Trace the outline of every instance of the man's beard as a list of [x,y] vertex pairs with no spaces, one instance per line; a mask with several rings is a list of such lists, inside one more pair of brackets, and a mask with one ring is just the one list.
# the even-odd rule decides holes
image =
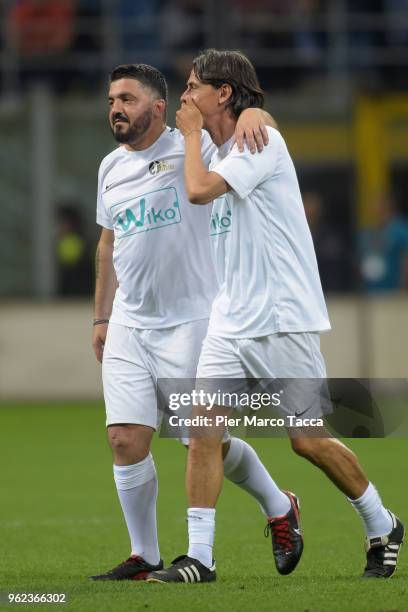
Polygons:
[[144,113],[125,130],[116,130],[115,125],[111,128],[114,137],[116,141],[122,144],[132,144],[138,141],[147,131],[151,125],[153,113],[152,109],[147,109]]

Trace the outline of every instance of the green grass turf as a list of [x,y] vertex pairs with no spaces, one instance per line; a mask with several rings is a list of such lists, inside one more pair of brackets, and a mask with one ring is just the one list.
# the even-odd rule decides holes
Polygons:
[[[230,610],[346,611],[408,611],[408,554],[403,550],[398,571],[392,581],[364,581],[360,577],[364,565],[363,532],[358,517],[342,496],[317,469],[294,455],[285,439],[260,439],[251,441],[281,486],[292,489],[301,497],[305,550],[300,566],[291,576],[281,577],[276,573],[271,555],[271,542],[263,537],[264,521],[256,503],[244,492],[226,482],[217,511],[216,555],[219,577],[217,583],[206,585],[163,585],[140,583],[93,583],[87,580],[87,575],[108,569],[128,555],[129,543],[113,484],[111,459],[104,432],[104,413],[102,405],[61,405],[0,406],[1,441],[0,504],[0,591],[23,592],[67,592],[68,606],[17,606],[21,609],[65,609],[92,612],[132,610]],[[183,484],[185,450],[177,441],[158,439],[153,448],[159,475],[158,521],[162,555],[167,563],[175,556],[186,551],[185,498]],[[407,522],[406,439],[352,440],[351,445],[357,452],[370,477],[378,486],[386,503]]]

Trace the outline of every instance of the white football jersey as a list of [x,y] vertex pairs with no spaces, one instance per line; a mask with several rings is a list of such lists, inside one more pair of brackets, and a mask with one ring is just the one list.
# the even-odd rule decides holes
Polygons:
[[[171,327],[185,322],[207,318],[218,287],[211,252],[208,230],[211,213],[211,207],[195,206],[189,203],[184,184],[184,139],[177,129],[166,128],[156,142],[148,148],[140,151],[128,151],[123,145],[117,148],[103,159],[99,169],[97,209],[97,223],[103,227],[114,231],[114,246],[113,261],[119,286],[115,296],[111,321],[128,326],[149,329]],[[205,163],[209,163],[215,148],[207,132],[202,131],[202,152]]]
[[306,218],[294,166],[283,138],[277,130],[268,127],[269,143],[261,153],[252,154],[246,149],[241,154],[231,140],[215,151],[209,168],[223,177],[233,190],[213,202],[210,235],[220,289],[213,304],[208,334],[233,338],[255,338],[279,332],[311,332],[331,329],[321,285],[313,243]]

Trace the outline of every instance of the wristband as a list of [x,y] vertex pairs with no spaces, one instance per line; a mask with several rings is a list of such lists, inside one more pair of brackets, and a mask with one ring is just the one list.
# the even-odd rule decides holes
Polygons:
[[107,324],[109,323],[109,319],[95,319],[93,322],[93,326],[99,325],[102,324]]

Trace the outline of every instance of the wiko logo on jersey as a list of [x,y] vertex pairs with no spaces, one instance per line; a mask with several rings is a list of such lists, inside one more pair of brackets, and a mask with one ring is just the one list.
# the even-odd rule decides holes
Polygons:
[[175,169],[175,166],[163,160],[159,161],[154,161],[149,164],[149,171],[151,175],[156,175],[162,172],[173,170]]
[[[118,239],[140,233],[158,229],[181,222],[181,217],[178,197],[176,189],[172,187],[152,191],[130,199],[112,206],[112,211],[114,218],[114,225]],[[116,214],[114,209],[120,206],[121,207]]]
[[212,236],[230,232],[231,231],[232,217],[232,212],[228,203],[226,197],[224,197],[215,199],[210,222],[210,236]]

